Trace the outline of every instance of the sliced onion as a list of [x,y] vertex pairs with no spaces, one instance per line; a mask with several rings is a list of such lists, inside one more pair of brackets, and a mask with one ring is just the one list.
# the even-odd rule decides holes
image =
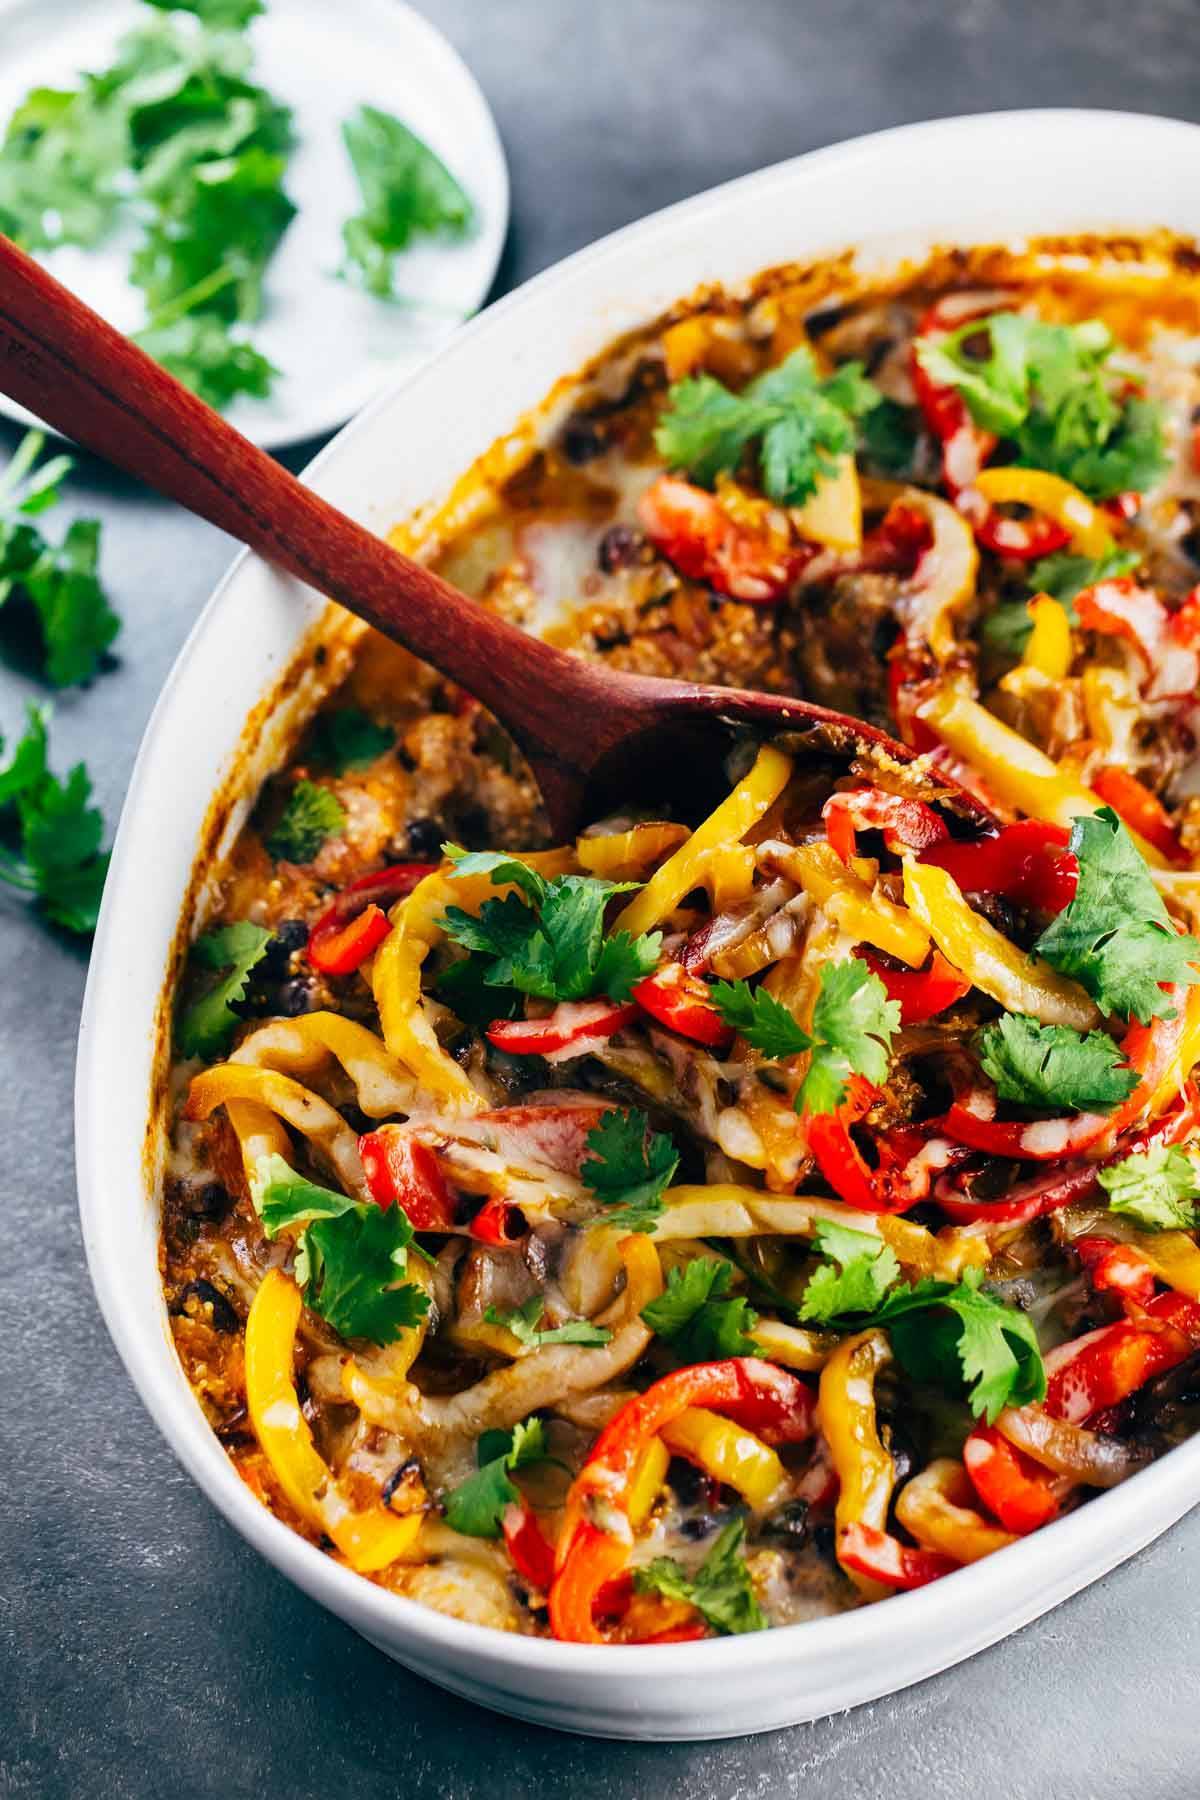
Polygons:
[[1113,1488],[1153,1459],[1149,1450],[1052,1417],[1039,1407],[1005,1408],[995,1421],[996,1428],[1010,1442],[1045,1467],[1087,1485],[1100,1488]]

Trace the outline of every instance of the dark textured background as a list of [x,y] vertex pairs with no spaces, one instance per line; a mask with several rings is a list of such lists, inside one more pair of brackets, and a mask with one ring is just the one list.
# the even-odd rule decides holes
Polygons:
[[[180,1471],[144,1415],[103,1330],[87,1281],[76,1218],[71,1135],[71,1074],[86,959],[0,898],[0,1140],[4,1144],[0,1247],[0,1367],[4,1372],[0,1493],[0,1794],[74,1797],[388,1795],[621,1797],[670,1791],[682,1800],[771,1800],[775,1796],[999,1800],[1181,1800],[1200,1791],[1194,1666],[1200,1521],[1194,1514],[1135,1561],[1004,1644],[940,1678],[854,1713],[761,1739],[707,1746],[598,1745],[510,1723],[449,1698],[392,1665],[254,1557]],[[1199,117],[1195,0],[956,0],[455,0],[422,0],[474,68],[495,110],[513,172],[514,220],[501,283],[509,287],[610,228],[723,179],[824,143],[922,116],[1041,104],[1093,104]],[[180,643],[231,553],[224,539],[85,462],[69,485],[70,501],[104,518],[104,573],[125,620],[119,670],[58,704],[55,741],[59,763],[86,754],[109,818],[116,817],[143,722]],[[0,729],[11,732],[29,688],[0,671]]]

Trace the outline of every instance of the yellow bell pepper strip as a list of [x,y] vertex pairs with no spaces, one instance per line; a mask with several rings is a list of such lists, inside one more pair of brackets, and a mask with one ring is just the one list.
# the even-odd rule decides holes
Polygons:
[[930,953],[930,934],[912,913],[876,892],[844,865],[834,849],[826,842],[793,847],[773,840],[763,848],[764,859],[775,869],[795,881],[849,938],[884,951],[913,968],[922,968]]
[[413,1081],[407,1069],[392,1055],[378,1035],[359,1022],[332,1011],[319,1010],[294,1019],[278,1019],[265,1024],[245,1038],[229,1059],[232,1063],[276,1069],[299,1079],[319,1074],[331,1057],[340,1063],[355,1087],[358,1107],[370,1117],[382,1119],[413,1108]]
[[1158,1280],[1175,1291],[1200,1302],[1200,1250],[1190,1233],[1179,1231],[1149,1232],[1137,1230],[1128,1235],[1128,1240],[1144,1257]]
[[271,1111],[310,1141],[332,1166],[348,1192],[363,1193],[364,1185],[356,1134],[334,1108],[307,1087],[277,1071],[246,1064],[228,1062],[200,1072],[191,1082],[182,1117],[191,1122],[209,1117],[214,1110],[232,1100],[255,1102]]
[[677,850],[690,836],[687,826],[670,822],[650,822],[637,825],[626,831],[579,837],[576,844],[576,857],[580,867],[594,876],[617,881],[641,878],[649,867],[670,852]]
[[754,1341],[768,1359],[803,1373],[816,1373],[822,1368],[840,1341],[834,1333],[824,1333],[790,1325],[774,1319],[760,1318],[752,1334]]
[[1073,548],[1083,556],[1098,560],[1112,549],[1112,539],[1105,516],[1080,490],[1062,478],[1047,471],[1011,466],[982,469],[974,480],[974,487],[991,505],[1014,504],[1024,505],[1042,516],[1053,520],[1069,533]]
[[671,1455],[660,1436],[650,1439],[638,1464],[631,1482],[628,1511],[631,1524],[636,1531],[645,1524],[666,1478]]
[[734,1488],[754,1510],[763,1511],[785,1486],[788,1477],[778,1454],[752,1432],[702,1407],[691,1407],[665,1426],[660,1437],[669,1450],[699,1465],[714,1480]]
[[1097,1008],[1078,985],[1055,972],[1047,963],[1020,950],[971,907],[954,880],[945,870],[904,859],[904,896],[912,912],[928,929],[942,954],[976,986],[1011,1012],[1029,1015],[1048,1025],[1065,1025],[1088,1031],[1100,1023]]
[[657,926],[702,879],[710,852],[742,840],[784,790],[791,775],[793,761],[772,746],[762,746],[750,771],[728,796],[692,834],[688,841],[663,864],[620,914],[613,929],[639,936]]
[[[999,802],[1034,818],[1069,827],[1075,817],[1098,810],[1098,797],[1044,754],[1041,750],[970,697],[946,683],[920,707],[920,720],[934,731],[939,739],[971,766]],[[1138,849],[1153,869],[1166,866],[1163,857],[1134,832]]]
[[1071,631],[1068,615],[1061,602],[1044,593],[1029,601],[1027,608],[1033,627],[1026,644],[1022,664],[1050,680],[1060,681],[1068,674],[1073,658]]
[[896,1520],[925,1548],[942,1553],[960,1563],[975,1562],[1016,1541],[1015,1535],[987,1521],[973,1506],[974,1492],[962,1463],[952,1458],[937,1458],[904,1485],[896,1501]]
[[422,1526],[421,1514],[397,1516],[380,1504],[355,1513],[339,1490],[336,1479],[317,1451],[307,1422],[302,1414],[293,1376],[295,1337],[301,1314],[301,1296],[294,1282],[279,1269],[271,1269],[263,1279],[250,1309],[245,1331],[245,1369],[248,1412],[258,1441],[290,1504],[309,1526],[328,1535],[353,1569],[362,1574],[380,1571],[411,1551]]
[[847,454],[838,459],[834,472],[819,478],[816,490],[803,505],[788,509],[792,524],[801,538],[839,551],[856,551],[862,546],[862,496],[854,455]]
[[247,1186],[256,1169],[259,1158],[276,1153],[288,1161],[292,1153],[291,1139],[276,1114],[268,1107],[256,1101],[231,1099],[226,1102],[226,1114],[238,1143]]
[[[818,1412],[821,1430],[840,1484],[835,1513],[836,1545],[840,1563],[842,1540],[851,1527],[862,1526],[885,1533],[896,1468],[878,1433],[874,1393],[877,1374],[892,1358],[887,1332],[877,1328],[847,1338],[825,1365],[820,1378]],[[847,1573],[866,1599],[882,1598],[890,1588],[848,1568]]]

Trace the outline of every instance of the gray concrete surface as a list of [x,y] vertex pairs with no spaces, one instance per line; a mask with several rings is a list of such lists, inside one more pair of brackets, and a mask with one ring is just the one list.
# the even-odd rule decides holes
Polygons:
[[[0,1794],[45,1797],[425,1796],[599,1800],[672,1793],[680,1800],[871,1799],[1184,1800],[1200,1791],[1194,1662],[1200,1586],[1200,1516],[1193,1515],[1136,1561],[1003,1645],[916,1689],[844,1716],[766,1738],[708,1746],[603,1746],[509,1723],[447,1697],[392,1666],[255,1558],[180,1471],[142,1412],[101,1324],[86,1277],[75,1212],[71,1116],[72,1065],[85,962],[0,896],[0,1138],[0,1359],[6,1397],[0,1417]],[[1195,4],[1184,0],[1045,0],[1035,9],[1014,0],[839,0],[420,0],[470,60],[496,111],[514,177],[514,225],[501,280],[508,287],[609,228],[714,182],[822,143],[921,116],[1033,104],[1087,103],[1200,117]],[[116,817],[141,729],[174,654],[230,554],[226,541],[84,461],[70,484],[70,501],[105,520],[104,572],[126,621],[117,671],[58,704],[54,743],[62,761],[86,755],[110,818]],[[10,733],[33,686],[0,670],[0,729]]]

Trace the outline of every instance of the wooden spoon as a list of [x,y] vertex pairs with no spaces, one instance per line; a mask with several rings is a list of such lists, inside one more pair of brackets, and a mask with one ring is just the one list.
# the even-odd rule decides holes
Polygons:
[[685,816],[697,816],[725,786],[722,765],[734,730],[747,729],[758,735],[812,734],[816,745],[846,754],[857,743],[873,743],[903,761],[912,754],[870,726],[796,699],[619,673],[546,644],[509,624],[327,503],[251,443],[9,241],[0,235],[0,389],[59,431],[230,534],[271,562],[358,615],[473,694],[512,735],[530,763],[556,836],[565,837],[629,792],[674,803]]

